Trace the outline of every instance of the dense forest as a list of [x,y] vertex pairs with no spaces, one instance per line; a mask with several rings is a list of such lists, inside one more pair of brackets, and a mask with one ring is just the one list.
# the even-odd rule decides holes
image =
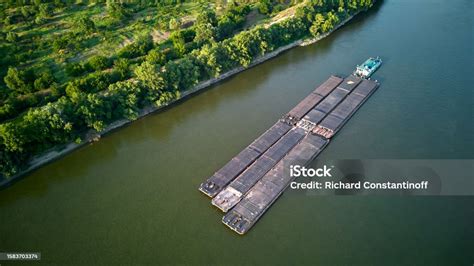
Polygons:
[[69,142],[82,142],[86,131],[92,129],[100,132],[113,121],[124,118],[132,120],[137,118],[139,110],[150,105],[161,106],[180,97],[180,93],[203,81],[239,66],[247,66],[257,57],[297,40],[326,33],[347,17],[372,5],[373,0],[245,1],[188,1],[180,0],[122,2],[116,1],[72,1],[58,0],[50,1],[40,0],[24,1],[9,0],[0,4],[0,28],[0,74],[3,78],[0,85],[0,173],[5,177],[16,175],[32,156]]

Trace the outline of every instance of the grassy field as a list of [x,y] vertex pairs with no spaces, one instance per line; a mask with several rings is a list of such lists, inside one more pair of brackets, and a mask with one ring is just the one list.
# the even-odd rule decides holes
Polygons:
[[[37,69],[48,67],[53,67],[53,72],[59,83],[70,81],[65,72],[65,64],[71,62],[84,61],[95,55],[110,57],[114,56],[117,50],[133,42],[141,36],[153,34],[153,41],[158,43],[165,40],[169,33],[166,29],[160,29],[158,22],[160,17],[176,17],[186,21],[191,21],[195,20],[198,10],[208,6],[212,8],[212,4],[186,3],[182,5],[159,9],[155,7],[139,7],[127,18],[118,22],[108,16],[106,6],[101,4],[79,5],[73,5],[69,7],[54,10],[54,15],[49,18],[46,23],[38,25],[32,25],[27,21],[11,25],[2,25],[2,33],[15,32],[21,41],[13,43],[21,53],[15,56],[18,60],[14,67],[24,68],[33,66]],[[51,46],[47,45],[63,34],[72,31],[74,21],[83,16],[88,16],[99,30],[88,38],[81,40],[78,44],[81,49],[63,50],[56,54]],[[5,11],[9,14],[17,12],[16,8]],[[4,74],[6,69],[1,69]]]
[[[126,47],[149,38],[151,42],[142,52],[129,56],[125,56],[129,63],[127,78],[132,76],[133,67],[142,62],[150,50],[163,50],[172,49],[174,44],[169,38],[171,33],[193,27],[199,14],[206,10],[214,10],[218,19],[226,15],[229,9],[227,1],[185,1],[180,4],[161,5],[151,4],[127,4],[111,6],[107,3],[56,4],[56,2],[40,1],[30,5],[0,4],[1,11],[0,18],[0,51],[4,56],[0,60],[0,122],[7,121],[16,117],[31,108],[41,106],[56,100],[66,94],[66,88],[69,83],[79,79],[83,79],[97,72],[110,72],[117,60],[122,57],[118,54]],[[294,5],[288,1],[282,1],[278,9],[268,14],[261,14],[257,1],[244,1],[251,11],[244,16],[244,26],[235,27],[234,33],[270,21],[273,17],[282,18],[286,8]],[[106,58],[107,62],[104,68],[98,67],[90,69],[87,62],[97,56]],[[10,67],[19,73],[12,73],[10,84],[4,78],[8,73]],[[93,23],[93,30],[80,29],[89,22]],[[82,64],[86,70],[80,70]]]

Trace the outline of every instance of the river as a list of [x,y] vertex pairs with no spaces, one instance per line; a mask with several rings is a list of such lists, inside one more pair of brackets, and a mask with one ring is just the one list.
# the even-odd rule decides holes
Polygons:
[[473,134],[473,33],[472,28],[473,2],[469,0],[444,1],[440,0],[385,0],[315,45],[296,48],[210,88],[166,110],[141,119],[36,171],[0,192],[0,251],[42,252],[42,263],[87,265],[94,264],[267,264],[391,264],[472,264],[474,197],[326,196],[308,196],[302,193],[286,192],[246,236],[241,237],[227,229],[220,221],[222,215],[197,189],[200,183],[252,141],[331,74],[347,75],[368,56],[381,56],[385,64],[373,75],[382,85],[346,125],[320,156],[321,160],[358,158],[381,159],[403,158],[412,159],[474,159]]

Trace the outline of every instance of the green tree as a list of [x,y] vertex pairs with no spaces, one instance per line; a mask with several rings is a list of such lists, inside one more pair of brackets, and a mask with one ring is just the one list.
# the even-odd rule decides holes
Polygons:
[[155,49],[153,49],[149,51],[146,57],[146,61],[151,62],[149,63],[161,65],[165,62],[166,58],[164,54],[161,52],[159,48]]
[[113,1],[107,1],[107,12],[110,17],[116,20],[122,20],[129,16],[129,14],[124,6],[120,3]]
[[181,20],[178,18],[171,18],[169,21],[169,29],[172,30],[176,30],[180,28],[181,24]]
[[165,84],[162,76],[158,73],[158,69],[153,65],[146,61],[139,66],[134,71],[135,75],[140,82],[150,89],[150,94],[149,92],[150,99],[154,99],[155,96],[165,89]]
[[10,32],[12,31],[8,32],[6,36],[6,40],[11,43],[13,43],[17,42],[19,38],[18,39],[18,34],[14,32]]
[[120,58],[114,61],[114,68],[118,73],[120,75],[120,79],[125,79],[129,77],[129,65],[130,63],[128,59],[122,58]]
[[96,56],[91,57],[88,62],[89,66],[96,71],[105,69],[109,67],[110,65],[110,60],[106,57],[100,55],[96,55]]
[[23,128],[20,123],[9,122],[9,123],[0,124],[0,136],[2,139],[2,145],[6,151],[13,152],[23,152],[26,141],[22,136],[22,132]]
[[3,19],[3,23],[7,26],[12,24],[13,20],[11,16],[6,16],[4,20]]
[[118,57],[125,58],[133,58],[139,56],[145,55],[149,50],[153,48],[153,42],[151,38],[151,36],[147,35],[146,36],[142,36],[139,38],[133,43],[126,46],[119,50],[118,55]]
[[199,13],[196,19],[196,23],[197,25],[204,24],[211,24],[212,26],[216,26],[217,24],[217,20],[216,15],[214,11],[210,9],[204,9],[203,11]]
[[40,25],[44,23],[45,23],[46,19],[45,21],[44,17],[40,16],[37,16],[34,21],[35,21],[35,24]]
[[43,18],[47,18],[51,16],[52,14],[51,6],[50,5],[46,3],[43,3],[38,6],[39,11],[39,16]]
[[31,16],[34,15],[35,11],[31,6],[26,6],[28,5],[21,7],[20,9],[21,13],[25,19],[27,19]]
[[73,25],[77,32],[87,34],[89,34],[95,31],[96,29],[95,24],[89,17],[85,16],[81,16],[76,21],[75,20]]
[[73,103],[77,103],[80,102],[81,98],[83,98],[83,94],[76,83],[75,85],[73,82],[69,82],[67,86],[65,91],[67,96],[70,98]]
[[259,0],[258,5],[258,9],[261,14],[270,14],[272,11],[272,4],[270,0]]
[[185,90],[197,84],[199,80],[200,74],[199,63],[193,58],[195,57],[187,56],[179,60],[168,62],[164,67],[163,76],[164,74],[164,80],[171,90],[177,91],[181,90]]
[[222,40],[226,38],[232,34],[237,25],[230,17],[226,16],[225,16],[220,19],[219,20],[217,28],[217,38],[218,40]]
[[184,35],[183,35],[182,31],[175,31],[177,32],[173,32],[170,36],[171,41],[172,39],[174,49],[177,53],[179,57],[180,57],[185,54],[186,50],[185,43]]
[[310,28],[310,32],[313,36],[317,36],[321,33],[324,32],[322,28],[325,23],[325,17],[321,14],[319,13],[315,15],[315,17],[314,21],[312,24]]
[[18,69],[13,67],[9,67],[7,74],[4,78],[4,81],[8,88],[12,90],[21,94],[24,94],[32,92],[33,87],[31,83],[32,79],[32,74]]
[[69,63],[67,64],[65,69],[66,73],[70,76],[75,77],[79,76],[86,72],[87,70],[83,64],[74,62],[76,63]]
[[215,30],[211,23],[204,23],[202,24],[198,24],[196,27],[196,35],[194,39],[194,42],[201,44],[201,43],[214,42]]
[[34,87],[36,91],[45,90],[43,89],[48,89],[53,83],[55,81],[53,76],[52,75],[49,71],[46,71],[42,73],[41,74],[34,82]]
[[83,100],[83,101],[78,109],[78,111],[84,120],[87,127],[92,128],[98,132],[102,131],[105,127],[105,122],[104,120],[106,117],[104,110],[104,102],[102,98],[95,94],[87,94]]

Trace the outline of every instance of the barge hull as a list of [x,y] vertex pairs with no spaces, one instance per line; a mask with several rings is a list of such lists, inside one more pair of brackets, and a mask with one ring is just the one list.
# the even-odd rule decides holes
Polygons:
[[238,203],[241,199],[255,184],[258,181],[282,159],[305,135],[305,131],[299,128],[295,128],[291,130],[261,156],[240,175],[236,178],[212,200],[212,204],[224,212],[226,212]]
[[240,175],[264,153],[286,134],[292,127],[295,124],[311,110],[331,93],[345,80],[336,76],[332,76],[318,87],[309,95],[305,98],[296,106],[280,121],[275,124],[230,161],[199,186],[199,190],[208,196],[213,198],[226,188],[230,183]]
[[287,121],[291,124],[295,124],[302,118],[317,104],[336,88],[343,80],[342,78],[336,76],[332,76],[318,87],[291,110],[285,117]]
[[200,185],[199,190],[205,194],[212,198],[225,188],[229,183],[239,175],[268,149],[291,129],[291,126],[284,122],[278,121],[269,129],[247,147],[208,179]]
[[244,234],[249,231],[279,197],[294,179],[289,173],[291,165],[306,165],[319,155],[328,144],[332,138],[375,91],[379,85],[376,81],[364,79],[351,75],[343,79],[339,77],[332,76],[312,92],[286,115],[212,176],[199,187],[201,191],[212,198],[212,204],[227,213],[222,217],[222,222],[231,229],[239,234]]
[[313,133],[329,139],[333,137],[361,106],[372,94],[378,87],[380,85],[378,83],[371,80],[364,80],[332,111],[313,129]]
[[[350,76],[328,95],[326,100],[333,94],[340,94],[337,89],[348,91],[328,113],[321,111],[320,105],[327,105],[323,101],[316,105],[313,110],[309,111],[305,118],[311,119],[318,125],[311,131],[282,159],[277,163],[273,169],[268,172],[244,195],[240,195],[241,200],[222,218],[222,222],[231,229],[239,234],[244,234],[250,230],[254,225],[279,197],[294,179],[290,176],[289,171],[291,165],[306,165],[319,155],[329,142],[331,137],[342,127],[371,95],[378,87],[379,83],[369,80],[362,80],[354,76]],[[317,130],[321,128],[332,131],[330,135],[324,134]],[[321,122],[315,122],[319,119]]]
[[306,165],[310,162],[322,151],[329,141],[318,136],[309,134],[286,156],[276,166],[276,167],[266,174],[234,208],[222,218],[222,222],[231,229],[239,234],[245,234],[278,198],[293,179],[289,173],[290,165],[295,164]]

